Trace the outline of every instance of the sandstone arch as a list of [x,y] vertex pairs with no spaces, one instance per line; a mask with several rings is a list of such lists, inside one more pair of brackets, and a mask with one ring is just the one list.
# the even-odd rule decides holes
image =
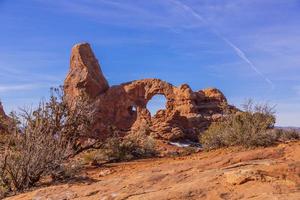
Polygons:
[[148,101],[146,106],[150,113],[151,113],[151,117],[155,117],[155,115],[159,112],[161,112],[161,110],[166,110],[167,102],[167,101],[166,97],[162,94],[157,94],[155,95]]
[[[197,140],[197,134],[207,128],[211,122],[219,119],[223,114],[222,106],[227,105],[234,110],[235,108],[228,105],[225,97],[220,91],[214,88],[195,92],[186,84],[176,87],[169,83],[159,79],[146,79],[138,80],[111,87],[110,88],[101,70],[99,64],[88,43],[75,45],[72,50],[70,66],[70,70],[64,84],[64,88],[66,97],[71,100],[75,99],[82,95],[88,97],[89,101],[93,106],[94,123],[93,130],[88,136],[103,139],[111,136],[112,129],[117,130],[122,134],[126,134],[131,130],[136,128],[141,124],[146,123],[150,126],[152,133],[157,137],[162,139],[171,140],[187,139]],[[156,94],[164,95],[167,101],[165,110],[159,112],[152,118],[147,106],[148,101]]]
[[140,80],[134,81],[128,84],[123,85],[124,88],[129,98],[133,101],[139,106],[145,108],[149,100],[155,95],[160,94],[165,96],[167,100],[167,107],[172,104],[175,98],[174,90],[174,86],[166,82],[159,79],[142,79],[144,80]]

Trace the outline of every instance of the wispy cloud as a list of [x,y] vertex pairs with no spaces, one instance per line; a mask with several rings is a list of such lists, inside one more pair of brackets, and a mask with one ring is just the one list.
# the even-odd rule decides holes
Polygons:
[[[55,12],[64,12],[64,14],[74,14],[78,17],[79,16],[84,17],[89,20],[100,24],[126,27],[137,28],[146,27],[172,29],[176,32],[178,27],[183,28],[188,28],[192,27],[199,26],[199,24],[190,23],[186,23],[186,19],[185,16],[181,15],[182,13],[173,7],[169,7],[169,2],[165,1],[129,1],[119,0],[111,1],[107,0],[89,1],[84,2],[77,0],[70,1],[64,0],[59,1],[59,3],[48,0],[34,0],[38,2],[43,5],[47,5],[48,9],[52,9],[52,11],[54,7]],[[178,17],[179,14],[182,17]]]
[[293,89],[297,96],[300,97],[300,85],[297,85],[293,87]]
[[259,70],[258,69],[253,63],[253,62],[249,60],[249,59],[242,50],[230,41],[228,39],[220,37],[228,44],[228,45],[232,47],[232,48],[240,58],[246,62],[251,67],[254,72],[255,72],[260,76],[269,84],[270,84],[271,88],[274,89],[274,85],[272,81],[267,77]]
[[35,85],[36,83],[51,84],[56,84],[62,82],[65,74],[57,73],[64,70],[56,70],[54,73],[52,70],[53,67],[61,65],[60,60],[61,56],[56,53],[52,53],[40,51],[32,51],[27,49],[23,51],[19,50],[4,49],[0,49],[0,85],[8,82],[12,82],[12,79],[14,84],[27,85]]
[[222,40],[233,49],[233,50],[239,58],[240,58],[248,64],[254,72],[264,79],[271,87],[273,89],[274,89],[274,85],[272,81],[261,72],[240,48],[228,39],[220,34],[220,32],[213,27],[198,13],[194,9],[178,0],[169,0],[179,6],[187,12],[191,14],[194,18],[200,21],[201,23],[205,23],[211,30],[213,34],[214,34]]
[[[34,99],[38,99],[49,91],[39,88],[61,84],[68,69],[68,55],[70,46],[77,41],[86,40],[93,44],[94,50],[103,64],[105,74],[109,76],[114,85],[124,81],[146,77],[157,77],[176,84],[187,82],[194,90],[208,85],[221,88],[232,103],[238,105],[235,97],[245,98],[249,97],[258,98],[262,100],[272,100],[278,105],[280,123],[300,126],[300,122],[296,120],[300,117],[299,99],[300,71],[300,53],[299,0],[253,0],[249,1],[233,0],[228,1],[220,0],[160,0],[152,1],[120,0],[62,0],[58,1],[46,0],[33,0],[25,3],[20,2],[17,6],[8,1],[1,8],[0,16],[1,25],[6,31],[1,31],[0,68],[0,95],[11,108],[24,103],[23,97],[30,97],[25,103],[29,103]],[[126,68],[120,66],[126,66],[128,73],[115,73]],[[276,84],[276,90],[266,91],[266,87],[274,88]],[[294,104],[290,108],[284,105]],[[281,113],[285,122],[280,119]],[[43,14],[43,18],[39,18],[39,14]],[[297,99],[291,103],[292,97]]]
[[40,84],[21,84],[19,85],[0,85],[0,91],[1,93],[8,92],[22,91],[27,90],[32,90],[43,86],[39,85]]

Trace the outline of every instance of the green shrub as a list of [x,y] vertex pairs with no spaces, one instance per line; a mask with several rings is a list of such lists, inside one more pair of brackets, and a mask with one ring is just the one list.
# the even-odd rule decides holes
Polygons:
[[222,121],[214,123],[200,136],[200,140],[203,147],[206,150],[232,146],[239,145],[246,147],[268,146],[274,144],[277,139],[278,139],[277,134],[270,130],[274,129],[275,120],[275,116],[274,107],[271,107],[267,104],[256,104],[255,106],[251,100],[244,105],[244,112],[239,112],[226,116]]

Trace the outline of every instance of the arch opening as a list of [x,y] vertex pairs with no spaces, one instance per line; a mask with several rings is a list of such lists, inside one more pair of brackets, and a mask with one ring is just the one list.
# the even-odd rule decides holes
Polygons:
[[129,106],[128,109],[129,114],[131,115],[135,115],[137,113],[137,109],[136,106]]
[[167,100],[165,96],[162,94],[157,94],[155,95],[149,100],[147,104],[147,108],[151,114],[151,117],[155,116],[159,110],[163,110],[166,109]]

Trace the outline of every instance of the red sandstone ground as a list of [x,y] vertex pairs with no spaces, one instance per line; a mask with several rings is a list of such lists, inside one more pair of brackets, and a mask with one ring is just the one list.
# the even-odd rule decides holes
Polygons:
[[300,199],[300,142],[291,142],[274,147],[251,150],[245,150],[237,148],[229,149],[225,149],[209,152],[202,152],[189,156],[173,158],[162,158],[141,160],[132,162],[113,164],[109,164],[96,168],[87,168],[82,171],[82,179],[73,180],[68,183],[63,183],[38,189],[34,191],[7,198],[13,200],[23,200],[30,199],[43,200],[50,199],[56,200],[69,199],[96,200],[150,199],[160,200],[171,199],[263,199],[289,199],[293,200]]

